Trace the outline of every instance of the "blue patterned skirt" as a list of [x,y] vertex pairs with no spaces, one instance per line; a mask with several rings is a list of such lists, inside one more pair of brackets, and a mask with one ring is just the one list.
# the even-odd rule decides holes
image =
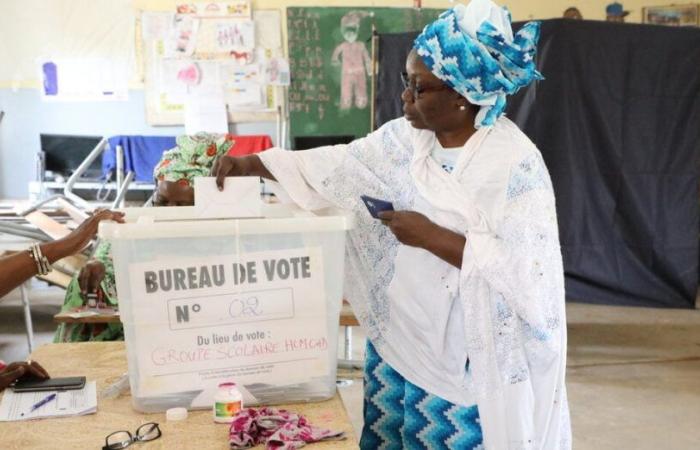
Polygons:
[[406,380],[379,356],[372,344],[368,342],[366,350],[366,357],[364,377],[364,423],[360,444],[362,450],[424,449],[428,450],[451,449],[465,450],[482,448],[482,436],[477,406],[465,407],[456,405],[429,393]]

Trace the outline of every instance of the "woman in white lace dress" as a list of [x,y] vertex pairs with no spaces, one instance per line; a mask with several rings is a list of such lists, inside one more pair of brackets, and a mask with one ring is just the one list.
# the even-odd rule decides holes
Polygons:
[[[467,7],[457,5],[423,30],[405,64],[404,117],[390,122],[369,135],[352,143],[298,152],[273,149],[251,157],[221,159],[212,170],[221,189],[225,176],[256,175],[277,181],[295,203],[309,210],[333,205],[356,212],[357,227],[348,233],[345,293],[368,337],[365,377],[364,425],[360,448],[570,449],[570,427],[564,379],[566,360],[566,328],[563,273],[552,184],[538,149],[503,113],[506,97],[541,76],[533,65],[540,24],[529,23],[513,36],[508,13],[488,0],[473,0]],[[392,202],[395,211],[382,213],[380,222],[370,216],[361,200],[361,194]]]

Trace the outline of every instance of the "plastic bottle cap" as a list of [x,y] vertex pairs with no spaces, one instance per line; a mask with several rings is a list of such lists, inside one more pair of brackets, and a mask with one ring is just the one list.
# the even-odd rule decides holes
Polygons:
[[188,415],[187,409],[183,407],[179,407],[175,408],[171,408],[166,411],[166,421],[179,421],[187,419]]

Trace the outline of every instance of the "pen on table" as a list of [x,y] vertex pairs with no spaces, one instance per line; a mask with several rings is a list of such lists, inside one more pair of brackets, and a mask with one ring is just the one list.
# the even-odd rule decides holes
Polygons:
[[[53,393],[36,403],[32,406],[29,412],[30,413],[34,412],[37,409],[56,398],[57,394],[58,393]],[[24,413],[21,414],[24,415]]]

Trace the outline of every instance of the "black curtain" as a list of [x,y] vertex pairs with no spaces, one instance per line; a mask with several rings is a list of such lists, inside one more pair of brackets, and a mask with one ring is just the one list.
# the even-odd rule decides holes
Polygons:
[[[584,302],[625,305],[693,308],[698,284],[699,186],[698,181],[700,146],[700,29],[556,19],[543,21],[537,59],[538,65],[546,80],[532,85],[509,100],[507,113],[536,144],[542,153],[554,182],[568,298]],[[400,115],[400,82],[393,79],[403,68],[400,56],[405,59],[416,33],[380,37],[378,90],[376,117],[379,125]]]

